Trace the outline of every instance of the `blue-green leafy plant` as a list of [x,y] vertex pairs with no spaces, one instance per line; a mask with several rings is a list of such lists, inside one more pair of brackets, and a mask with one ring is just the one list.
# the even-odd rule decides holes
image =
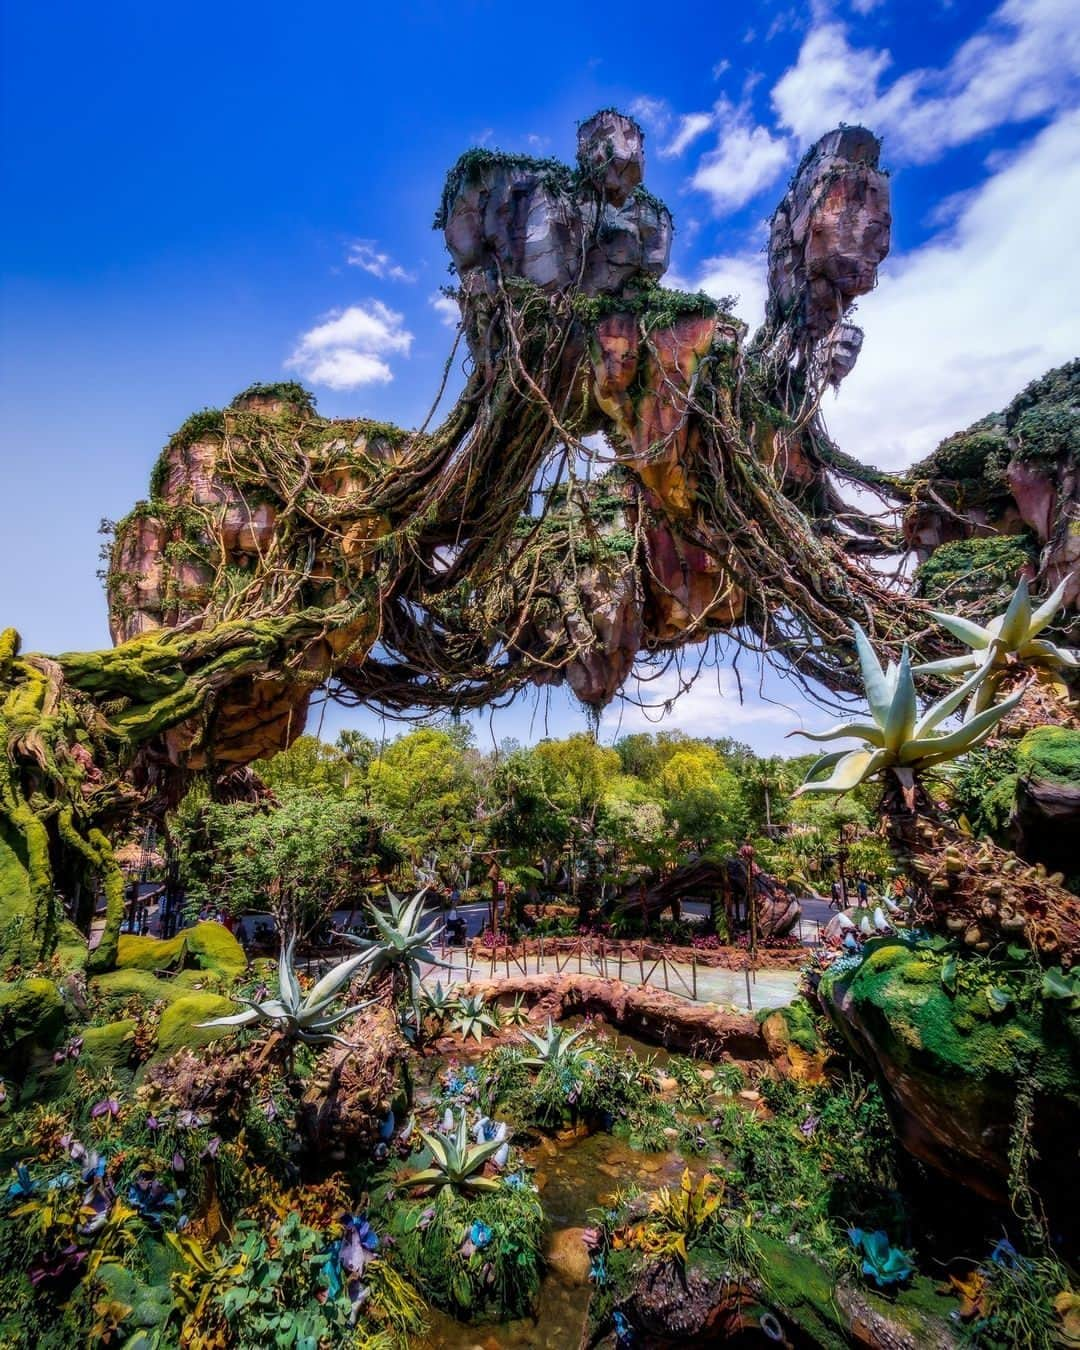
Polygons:
[[848,1229],[848,1238],[861,1258],[861,1272],[878,1287],[883,1289],[906,1282],[914,1272],[914,1265],[909,1255],[901,1249],[890,1244],[887,1234],[882,1230],[867,1232],[859,1228]]
[[[978,746],[1022,697],[1022,689],[1000,704],[976,712],[973,698],[959,727],[951,731],[939,731],[940,724],[959,709],[962,703],[976,692],[989,673],[983,665],[961,685],[919,715],[913,675],[907,648],[903,649],[900,662],[883,669],[861,627],[852,624],[871,720],[850,720],[816,733],[797,731],[788,734],[819,741],[847,738],[863,740],[866,748],[830,752],[815,762],[795,796],[808,792],[844,792],[877,775],[889,772],[899,782],[909,809],[914,806],[915,776],[931,767],[954,758]],[[818,781],[816,775],[831,769],[829,778]]]
[[335,1013],[329,1011],[353,978],[371,964],[368,951],[338,964],[320,978],[306,994],[302,992],[294,964],[295,937],[281,949],[278,968],[279,998],[261,1001],[237,1000],[247,1004],[244,1011],[198,1024],[202,1027],[242,1027],[265,1023],[273,1026],[289,1038],[312,1044],[333,1041],[352,1049],[351,1044],[333,1033],[333,1028],[371,1005],[375,1000],[353,1005]]

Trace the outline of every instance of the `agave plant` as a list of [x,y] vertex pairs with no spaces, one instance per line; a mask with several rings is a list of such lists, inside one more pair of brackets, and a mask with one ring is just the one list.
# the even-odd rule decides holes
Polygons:
[[433,988],[423,988],[421,1005],[423,1013],[433,1017],[441,1026],[448,1017],[459,1009],[460,1003],[458,995],[450,988],[445,988],[437,980]]
[[409,1186],[427,1186],[437,1189],[447,1186],[467,1192],[494,1191],[499,1189],[498,1181],[481,1175],[484,1165],[502,1149],[504,1141],[498,1138],[471,1145],[465,1114],[463,1111],[458,1118],[456,1129],[445,1134],[435,1134],[418,1127],[418,1132],[431,1154],[431,1165],[409,1178]]
[[1026,578],[1020,580],[1006,610],[984,626],[965,618],[932,610],[938,623],[971,650],[961,655],[923,664],[915,668],[915,674],[959,674],[986,666],[990,676],[977,693],[977,709],[988,706],[1004,672],[1012,665],[1023,664],[1044,675],[1080,671],[1080,652],[1062,648],[1038,636],[1047,626],[1060,608],[1070,580],[1067,576],[1039,607],[1033,609]]
[[513,1004],[501,1010],[501,1016],[504,1024],[511,1027],[520,1027],[528,1025],[528,1010],[524,1001],[524,993],[516,995]]
[[264,1022],[274,1025],[290,1039],[313,1043],[333,1041],[352,1049],[351,1043],[332,1033],[332,1028],[372,1004],[375,1000],[357,1004],[331,1015],[329,1009],[356,974],[370,963],[370,953],[366,951],[333,967],[304,995],[301,990],[293,959],[295,938],[290,938],[279,955],[279,998],[260,1002],[238,999],[247,1005],[244,1011],[214,1019],[198,1025],[202,1027],[242,1027]]
[[[974,749],[1021,699],[1023,688],[1000,704],[977,711],[973,697],[961,726],[950,732],[938,731],[939,725],[976,692],[988,674],[988,667],[981,666],[962,684],[919,716],[913,674],[906,646],[899,662],[883,670],[862,628],[852,625],[872,721],[850,720],[821,732],[790,732],[818,742],[848,737],[863,740],[869,748],[830,752],[815,762],[795,796],[811,791],[844,792],[878,774],[889,771],[899,781],[908,809],[914,808],[915,774]],[[827,780],[814,781],[826,769],[833,770]]]
[[498,1032],[499,1025],[494,1015],[488,1008],[482,996],[477,995],[459,1000],[458,1013],[452,1025],[451,1029],[460,1033],[464,1040],[471,1035],[480,1043],[485,1031]]
[[524,1032],[525,1038],[534,1048],[536,1054],[525,1056],[521,1062],[528,1067],[541,1068],[547,1065],[561,1066],[577,1056],[578,1051],[571,1052],[571,1045],[584,1033],[584,1027],[569,1033],[560,1025],[555,1025],[549,1016],[544,1033]]
[[378,935],[373,940],[344,934],[347,941],[361,947],[370,962],[373,977],[387,969],[393,972],[396,984],[399,977],[407,981],[410,1004],[416,1026],[420,1027],[421,968],[423,964],[447,967],[447,963],[438,959],[429,947],[442,930],[442,920],[437,918],[425,927],[421,924],[424,900],[427,892],[427,887],[421,889],[409,900],[398,899],[388,888],[389,916],[373,905],[369,905],[369,915]]

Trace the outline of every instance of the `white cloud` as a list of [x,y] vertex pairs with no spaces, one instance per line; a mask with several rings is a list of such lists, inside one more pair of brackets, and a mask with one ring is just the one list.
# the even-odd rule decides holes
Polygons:
[[357,240],[350,245],[347,261],[349,265],[356,266],[378,278],[406,282],[416,281],[415,275],[393,261],[388,253],[379,250],[375,241],[367,240]]
[[[680,676],[673,666],[655,679],[636,682],[632,676],[626,691],[649,707],[642,708],[633,702],[617,700],[606,708],[601,719],[601,729],[611,735],[623,735],[638,731],[681,730],[693,736],[729,736],[754,744],[757,749],[770,748],[788,753],[798,753],[791,742],[784,744],[783,737],[787,731],[799,725],[800,719],[792,709],[780,704],[763,700],[757,692],[756,673],[744,678],[744,701],[740,702],[737,679],[727,666],[704,670],[687,691],[681,692]],[[694,668],[687,665],[687,674]],[[664,707],[670,701],[670,711]]]
[[702,271],[693,286],[716,298],[733,295],[739,298],[735,308],[736,315],[745,322],[752,332],[763,322],[767,290],[766,264],[763,253],[748,250],[744,252],[705,259],[701,265]]
[[981,30],[965,42],[942,69],[916,69],[884,82],[893,58],[888,50],[853,46],[843,23],[825,22],[814,27],[804,40],[796,64],[785,72],[772,90],[772,100],[779,122],[806,144],[841,122],[864,122],[886,138],[891,160],[930,163],[949,148],[965,143],[998,126],[1043,116],[1065,105],[1080,87],[1080,25],[1076,21],[1074,0],[1006,0]]
[[737,108],[725,99],[716,104],[716,114],[720,121],[720,129],[716,146],[702,157],[690,182],[691,186],[710,194],[715,212],[719,213],[740,208],[775,180],[791,157],[791,147],[786,138],[773,136],[764,126],[752,125],[744,108]]
[[461,320],[461,312],[457,301],[441,292],[436,292],[429,297],[429,303],[438,314],[445,325],[456,328]]
[[340,390],[354,389],[368,384],[389,382],[394,377],[385,357],[394,354],[408,355],[414,335],[403,327],[403,316],[376,300],[365,305],[354,305],[331,315],[302,335],[285,366],[298,371],[313,383]]
[[691,113],[681,116],[675,134],[670,142],[659,150],[660,155],[665,158],[678,156],[699,136],[711,127],[715,116],[711,113]]
[[628,112],[646,127],[660,133],[664,132],[670,124],[672,115],[670,107],[666,100],[645,95],[633,99],[629,106]]
[[887,467],[907,465],[932,450],[941,438],[1006,405],[1026,383],[1080,351],[1080,326],[1071,297],[1080,294],[1080,255],[1076,249],[1075,222],[1080,215],[1080,111],[1073,111],[1049,125],[962,203],[954,224],[911,253],[885,261],[877,290],[860,302],[859,322],[866,328],[866,340],[856,368],[824,410],[831,431],[844,450]]
[[885,0],[851,0],[851,7],[853,11],[861,16],[866,16],[879,7]]

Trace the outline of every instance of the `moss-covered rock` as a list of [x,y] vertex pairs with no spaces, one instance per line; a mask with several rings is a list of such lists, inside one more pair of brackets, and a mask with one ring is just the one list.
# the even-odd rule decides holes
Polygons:
[[1080,732],[1063,726],[1045,725],[1036,728],[1026,734],[1017,746],[1016,761],[1018,774],[1023,778],[1072,786],[1080,791]]
[[228,984],[246,969],[247,961],[241,943],[223,926],[214,922],[202,922],[183,930],[170,940],[146,936],[122,935],[119,941],[117,964],[119,970],[157,971],[192,965],[220,976]]
[[770,1054],[782,1071],[799,1081],[813,1083],[822,1081],[827,1053],[818,1033],[814,1012],[804,998],[798,997],[785,1007],[762,1011],[757,1018]]
[[67,1016],[66,1004],[56,983],[48,978],[31,977],[12,984],[0,985],[0,1065],[7,1068],[33,1044],[47,1049],[53,1045],[65,1027]]
[[211,993],[192,993],[177,998],[163,1011],[158,1028],[157,1057],[169,1055],[182,1048],[204,1045],[224,1034],[229,1034],[229,1029],[215,1028],[200,1028],[197,1024],[235,1012],[236,1004],[230,999]]
[[[859,966],[825,974],[818,990],[824,1006],[844,1035],[877,1074],[904,1145],[924,1162],[1000,1202],[1008,1191],[1010,1145],[1018,1125],[1028,1125],[1041,1154],[1076,1173],[1076,1152],[1064,1145],[1080,1126],[1080,1014],[1042,998],[1037,972],[1022,960],[996,963],[894,938],[873,943]],[[1031,1088],[1030,1121],[1020,1122],[1017,1102]]]
[[137,1024],[133,1019],[122,1019],[103,1026],[89,1027],[82,1032],[83,1046],[80,1060],[90,1063],[95,1069],[107,1069],[116,1071],[126,1067],[131,1053],[133,1038]]

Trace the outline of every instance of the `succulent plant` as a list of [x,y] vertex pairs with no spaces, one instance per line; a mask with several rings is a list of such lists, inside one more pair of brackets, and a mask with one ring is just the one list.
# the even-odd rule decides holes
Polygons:
[[[862,628],[852,625],[872,720],[851,720],[819,732],[789,732],[817,742],[848,737],[862,739],[869,748],[830,752],[815,762],[795,796],[814,791],[844,792],[880,773],[891,772],[901,785],[907,806],[914,807],[915,774],[974,749],[1021,699],[1022,689],[1000,704],[976,711],[973,697],[960,726],[951,732],[938,731],[939,724],[956,712],[965,699],[974,695],[988,674],[988,667],[982,665],[963,683],[919,716],[912,668],[906,646],[899,662],[883,670]],[[830,768],[829,778],[816,782],[816,776]]]
[[503,1149],[504,1139],[497,1138],[477,1144],[470,1144],[465,1112],[458,1117],[456,1129],[443,1134],[431,1133],[418,1127],[418,1133],[431,1154],[430,1166],[410,1177],[408,1183],[411,1187],[426,1186],[438,1189],[447,1186],[468,1192],[499,1190],[499,1181],[481,1175],[484,1165]]
[[424,987],[422,992],[421,1005],[424,1014],[432,1016],[441,1024],[452,1014],[458,1010],[460,1003],[458,995],[450,988],[446,988],[437,980],[433,988]]
[[312,1043],[332,1041],[352,1049],[351,1043],[332,1033],[332,1028],[372,1004],[375,1000],[357,1004],[331,1015],[329,1009],[356,974],[371,963],[370,953],[366,951],[333,967],[304,995],[301,990],[293,959],[295,938],[291,938],[281,951],[279,958],[279,998],[257,1002],[239,999],[248,1005],[243,1012],[218,1018],[198,1025],[202,1027],[243,1027],[263,1022],[275,1025],[290,1038]]
[[549,1064],[560,1065],[575,1057],[580,1052],[576,1051],[571,1052],[571,1045],[584,1033],[584,1027],[569,1033],[560,1025],[555,1025],[549,1016],[544,1033],[524,1032],[525,1038],[534,1048],[535,1054],[523,1057],[522,1063],[529,1067],[541,1068]]
[[378,936],[372,939],[343,934],[346,940],[362,948],[370,962],[373,977],[388,969],[407,979],[410,1004],[416,1026],[420,1026],[421,967],[425,964],[446,967],[447,963],[436,957],[429,945],[442,931],[442,920],[438,917],[425,927],[421,923],[427,887],[421,889],[409,900],[401,900],[388,889],[389,916],[372,904],[367,909]]
[[1010,665],[1023,664],[1040,673],[1057,674],[1080,671],[1080,652],[1060,647],[1038,636],[1047,626],[1061,606],[1070,578],[1066,577],[1039,607],[1033,609],[1026,578],[1020,580],[1006,610],[985,626],[958,616],[932,611],[933,616],[939,624],[970,649],[967,653],[916,666],[915,674],[960,674],[983,667],[988,669],[990,677],[977,693],[978,710],[988,705],[1003,673]]
[[459,1000],[458,1013],[452,1025],[451,1029],[460,1033],[465,1040],[471,1035],[480,1043],[485,1031],[498,1032],[499,1024],[482,997],[478,995]]
[[524,993],[519,993],[510,1006],[501,1010],[502,1021],[506,1025],[512,1027],[528,1026],[528,1009],[524,1001]]

